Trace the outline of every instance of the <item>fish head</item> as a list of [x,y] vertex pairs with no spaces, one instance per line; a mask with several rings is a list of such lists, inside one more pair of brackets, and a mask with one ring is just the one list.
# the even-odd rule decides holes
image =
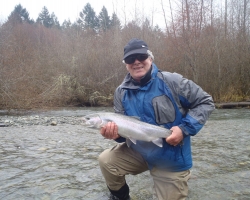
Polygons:
[[84,125],[91,128],[101,128],[103,124],[103,121],[98,114],[91,114],[89,115],[88,115],[82,118]]

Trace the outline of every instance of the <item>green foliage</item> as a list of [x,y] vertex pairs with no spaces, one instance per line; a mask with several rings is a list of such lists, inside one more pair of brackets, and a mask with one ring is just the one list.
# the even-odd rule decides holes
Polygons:
[[8,21],[11,21],[13,23],[21,23],[26,22],[30,24],[34,23],[34,21],[30,19],[29,14],[27,10],[20,5],[22,4],[18,4],[11,13],[8,18]]
[[53,26],[52,24],[52,26],[57,28],[60,29],[60,24],[57,17],[55,15],[53,11],[51,15],[52,21]]
[[111,19],[110,26],[113,27],[120,29],[121,29],[121,23],[119,19],[116,14],[117,13],[113,13]]
[[97,31],[99,27],[99,21],[96,15],[94,10],[88,2],[80,13],[80,18],[78,20],[78,24],[84,28],[82,29],[89,30],[87,29],[92,29]]
[[62,28],[65,29],[70,28],[72,24],[70,20],[68,19],[69,20],[64,20],[64,22],[62,24]]
[[98,17],[99,25],[101,30],[102,29],[103,31],[107,31],[105,30],[110,29],[111,25],[111,21],[109,16],[108,13],[107,9],[103,6],[103,7]]
[[48,28],[57,27],[55,28],[60,28],[60,24],[57,18],[54,13],[53,11],[52,14],[50,14],[46,6],[45,8],[45,5],[42,9],[42,10],[37,19],[36,22],[43,25],[44,26]]
[[41,24],[48,28],[51,28],[53,24],[53,21],[51,17],[47,8],[47,7],[44,6],[42,9],[42,10],[37,19],[36,22]]

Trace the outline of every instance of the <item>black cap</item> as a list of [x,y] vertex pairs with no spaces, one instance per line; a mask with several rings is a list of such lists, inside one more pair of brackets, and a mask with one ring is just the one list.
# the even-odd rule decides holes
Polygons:
[[145,42],[139,39],[133,38],[133,40],[132,38],[124,48],[124,55],[123,59],[124,59],[129,56],[133,54],[147,54],[148,46]]

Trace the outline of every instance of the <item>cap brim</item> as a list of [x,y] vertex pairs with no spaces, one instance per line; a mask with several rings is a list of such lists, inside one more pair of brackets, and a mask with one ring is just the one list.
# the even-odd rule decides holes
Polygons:
[[147,54],[147,49],[145,48],[140,48],[142,49],[137,49],[129,51],[129,52],[124,55],[123,60],[127,57],[134,54]]

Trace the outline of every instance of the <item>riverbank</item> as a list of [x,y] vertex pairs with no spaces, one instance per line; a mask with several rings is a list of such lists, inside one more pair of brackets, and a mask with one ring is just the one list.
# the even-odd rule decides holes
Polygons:
[[249,101],[241,102],[231,102],[219,103],[215,103],[216,108],[219,109],[223,109],[236,108],[240,108],[245,107],[250,108],[250,99]]
[[[5,110],[0,110],[0,127],[15,126],[30,126],[32,125],[55,126],[58,124],[66,124],[77,125],[82,124],[78,117],[82,114],[80,111],[82,109],[98,110],[102,110],[113,111],[113,107],[78,107],[68,107],[64,108],[58,107],[57,108],[53,107],[50,108],[46,107],[46,108],[22,110],[15,109]],[[243,102],[235,102],[215,103],[216,109],[228,109],[245,108],[250,109],[250,100]],[[67,110],[75,110],[77,115],[78,116],[65,116],[65,113],[67,113]],[[49,113],[49,116],[46,115]]]

